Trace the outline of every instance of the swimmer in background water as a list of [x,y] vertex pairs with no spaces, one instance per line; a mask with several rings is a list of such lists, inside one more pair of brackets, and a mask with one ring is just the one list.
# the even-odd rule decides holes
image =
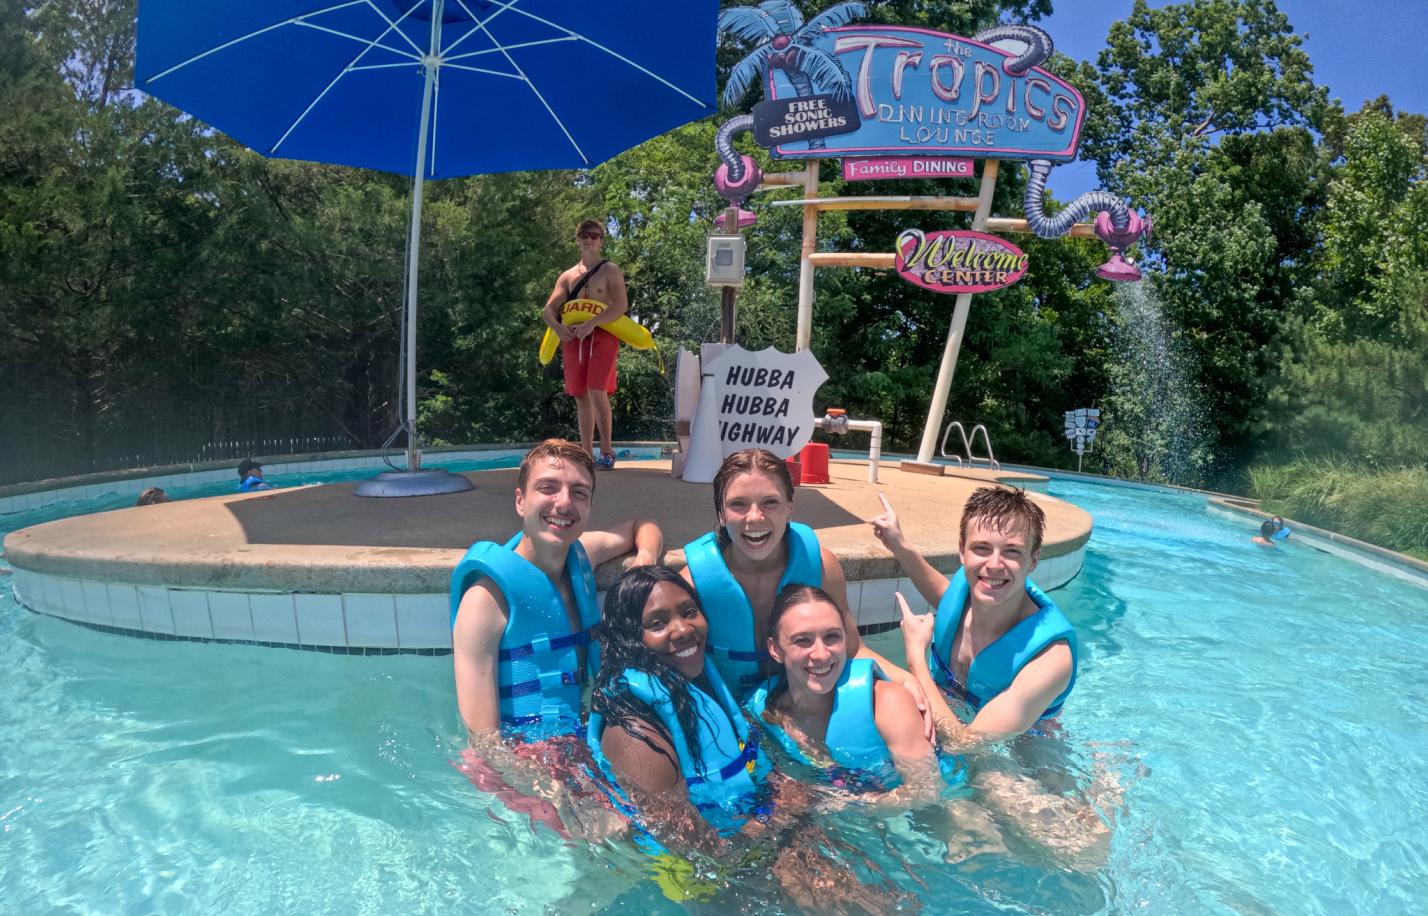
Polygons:
[[263,480],[262,466],[252,458],[247,458],[242,461],[238,467],[237,472],[239,483],[236,489],[241,492],[248,492],[268,490],[273,488]]
[[753,692],[746,706],[795,759],[820,771],[836,785],[855,790],[888,790],[879,803],[901,808],[937,799],[944,784],[933,747],[924,736],[922,716],[910,694],[887,679],[871,659],[850,659],[843,615],[829,593],[810,585],[790,584],[781,591],[768,618],[767,649],[773,666],[780,669]]
[[1262,524],[1260,528],[1259,534],[1251,539],[1251,543],[1265,547],[1277,547],[1278,545],[1275,539],[1279,529],[1273,520],[1265,520]]

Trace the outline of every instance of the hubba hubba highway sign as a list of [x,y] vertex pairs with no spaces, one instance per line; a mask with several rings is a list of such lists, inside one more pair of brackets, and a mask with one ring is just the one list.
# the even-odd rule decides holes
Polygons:
[[902,278],[918,286],[940,293],[977,293],[1012,285],[1024,277],[1030,258],[1014,245],[995,236],[975,231],[954,230],[925,233],[921,229],[909,228],[898,235],[894,268]]
[[[795,456],[812,437],[814,417],[812,400],[815,392],[829,376],[808,349],[788,355],[771,347],[754,353],[736,344],[708,363],[702,371],[708,376],[704,383],[714,385],[717,408],[717,437],[723,458],[745,448],[761,447],[784,459]],[[706,425],[696,416],[696,424],[703,431],[715,432],[713,424]]]
[[[1012,53],[963,37],[913,27],[852,25],[824,30],[808,46],[841,63],[844,79],[852,83],[857,130],[821,134],[823,146],[810,148],[811,133],[790,133],[766,137],[776,158],[830,158],[850,156],[975,154],[976,158],[1070,160],[1075,156],[1086,103],[1076,88],[1037,66],[1017,71]],[[783,68],[767,68],[766,105],[799,101],[798,91]],[[816,89],[833,88],[827,78]],[[820,94],[803,100],[829,98]]]

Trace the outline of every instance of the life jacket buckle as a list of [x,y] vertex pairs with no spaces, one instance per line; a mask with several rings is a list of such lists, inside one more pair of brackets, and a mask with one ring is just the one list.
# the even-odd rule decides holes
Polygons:
[[539,675],[539,680],[542,691],[554,689],[571,684],[571,679],[567,672],[556,670],[554,671],[542,671]]
[[561,717],[561,705],[553,703],[543,703],[540,708],[539,716],[544,724],[557,724]]
[[533,653],[538,656],[552,653],[551,640],[547,633],[542,632],[536,634],[531,640],[530,645]]

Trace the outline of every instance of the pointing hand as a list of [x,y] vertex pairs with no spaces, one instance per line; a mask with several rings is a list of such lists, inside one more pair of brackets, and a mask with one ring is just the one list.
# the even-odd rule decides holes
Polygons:
[[896,597],[902,616],[901,630],[906,653],[909,658],[924,657],[932,642],[936,619],[935,613],[914,616],[901,592],[896,592]]
[[866,521],[872,526],[875,535],[884,545],[895,552],[904,547],[906,542],[897,515],[881,491],[877,496],[885,512]]

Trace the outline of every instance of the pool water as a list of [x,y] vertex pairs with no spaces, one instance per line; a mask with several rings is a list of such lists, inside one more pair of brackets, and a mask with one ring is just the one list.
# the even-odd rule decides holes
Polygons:
[[[1096,520],[1084,571],[1053,596],[1081,633],[1082,665],[1054,770],[1085,788],[1095,780],[1120,787],[1108,854],[1090,866],[1014,840],[951,865],[929,817],[852,809],[828,815],[821,824],[862,876],[914,894],[924,913],[1358,914],[1384,916],[1422,912],[1428,876],[1428,592],[1293,542],[1275,551],[1249,545],[1250,525],[1210,515],[1199,497],[1054,481],[1050,493],[1088,509]],[[103,634],[19,608],[6,587],[0,601],[0,914],[327,914],[794,913],[760,868],[744,869],[707,902],[676,904],[629,846],[570,844],[476,791],[454,766],[464,742],[454,701],[450,659],[412,656],[345,657],[237,645],[159,642]],[[57,517],[130,505],[129,498],[112,497],[0,517],[4,532]],[[371,472],[285,475],[278,484],[361,478]],[[231,492],[226,484],[171,493],[182,498]]]

